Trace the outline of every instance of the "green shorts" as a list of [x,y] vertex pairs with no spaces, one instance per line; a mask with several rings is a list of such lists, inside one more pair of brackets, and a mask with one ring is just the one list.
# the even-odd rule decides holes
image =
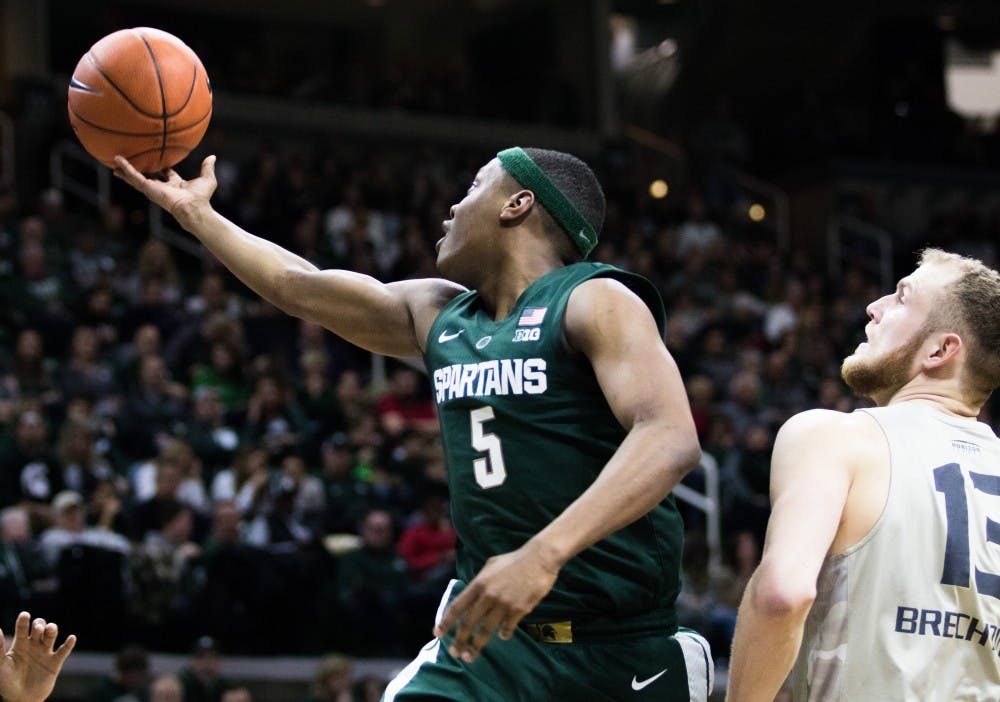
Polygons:
[[[708,644],[699,634],[689,630],[631,635],[622,639],[557,643],[540,642],[524,628],[519,628],[510,641],[494,638],[471,665],[453,657],[447,651],[451,636],[433,640],[388,684],[382,702],[428,702],[432,700],[446,700],[454,702],[612,702],[620,699],[635,702],[707,702],[713,685],[714,668]],[[444,595],[438,614],[439,620],[455,586],[454,580]]]

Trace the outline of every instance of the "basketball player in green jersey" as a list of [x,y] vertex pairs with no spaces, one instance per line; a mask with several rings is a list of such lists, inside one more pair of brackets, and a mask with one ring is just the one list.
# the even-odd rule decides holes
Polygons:
[[842,376],[852,389],[878,406],[848,413],[812,409],[788,419],[775,440],[771,475],[772,510],[761,563],[750,580],[739,611],[731,661],[728,695],[730,702],[771,702],[792,669],[792,698],[797,702],[1000,701],[1000,441],[988,423],[976,420],[990,395],[1000,384],[1000,275],[979,261],[928,248],[915,271],[900,280],[895,290],[867,305],[866,340],[842,363]]
[[437,248],[437,265],[444,278],[383,283],[351,271],[319,270],[296,255],[244,231],[214,211],[208,201],[215,188],[213,156],[204,161],[200,177],[186,182],[171,170],[164,181],[146,179],[119,157],[117,174],[169,212],[251,288],[287,313],[313,321],[372,352],[401,357],[423,355],[432,380],[448,467],[453,521],[459,538],[458,576],[443,597],[432,640],[389,686],[385,700],[705,700],[712,685],[712,661],[705,641],[693,632],[677,630],[674,602],[679,588],[682,524],[669,492],[698,461],[700,452],[682,381],[661,337],[664,310],[649,282],[610,266],[582,262],[596,243],[604,214],[604,195],[590,168],[574,157],[558,152],[514,147],[501,152],[478,171],[464,198],[452,207]]

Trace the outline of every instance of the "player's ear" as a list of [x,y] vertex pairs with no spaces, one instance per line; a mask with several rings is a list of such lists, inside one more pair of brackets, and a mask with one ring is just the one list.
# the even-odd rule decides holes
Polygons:
[[522,189],[509,196],[505,201],[500,212],[500,218],[502,222],[511,223],[521,219],[529,213],[535,202],[535,194],[530,190],[526,189]]
[[933,338],[934,346],[930,349],[930,353],[923,359],[923,364],[926,369],[930,369],[939,368],[955,358],[961,350],[963,346],[962,340],[960,336],[952,331]]

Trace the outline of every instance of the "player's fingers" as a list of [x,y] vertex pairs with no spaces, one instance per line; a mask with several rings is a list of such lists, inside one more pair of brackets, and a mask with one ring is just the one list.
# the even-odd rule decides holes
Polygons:
[[57,665],[61,667],[64,662],[68,657],[75,647],[78,638],[74,635],[69,635],[63,643],[54,653],[54,657]]
[[46,624],[45,620],[39,617],[34,620],[31,627],[30,638],[34,639],[41,640],[44,634]]
[[43,644],[51,649],[58,635],[58,627],[54,622],[49,622],[44,626],[44,630],[42,634],[41,640]]
[[215,171],[216,155],[210,155],[204,159],[201,168],[201,176],[215,178]]
[[479,598],[463,612],[456,626],[449,652],[456,657],[461,657],[468,662],[472,661],[467,656],[473,652],[472,643],[489,609],[489,603],[483,598]]
[[22,611],[18,616],[15,623],[15,634],[14,641],[15,645],[19,640],[26,639],[28,636],[30,623],[30,613]]
[[494,607],[486,613],[480,622],[469,644],[466,649],[462,654],[463,660],[470,663],[474,661],[491,640],[504,617],[504,612],[501,608]]
[[127,159],[120,155],[114,157],[114,161],[118,167],[117,172],[120,172],[122,178],[132,185],[137,186],[145,180],[144,176],[135,169]]
[[504,640],[509,640],[514,636],[519,620],[520,619],[514,620],[509,619],[499,627],[498,634],[499,637]]
[[456,597],[447,607],[440,622],[436,624],[433,631],[435,636],[440,638],[449,632],[461,616],[464,610],[471,602],[474,597],[474,591],[471,586]]

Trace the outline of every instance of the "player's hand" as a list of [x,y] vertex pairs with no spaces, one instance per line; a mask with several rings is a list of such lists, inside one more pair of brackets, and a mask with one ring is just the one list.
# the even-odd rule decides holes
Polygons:
[[11,647],[7,651],[2,631],[0,631],[0,650],[5,651],[0,663],[0,697],[9,702],[41,702],[49,696],[64,662],[72,651],[76,643],[76,637],[70,634],[58,649],[53,649],[58,633],[57,625],[38,618],[33,621],[27,612],[21,612],[16,620],[14,637]]
[[203,160],[199,177],[186,181],[173,169],[168,169],[162,174],[164,179],[148,178],[138,171],[122,156],[115,156],[116,167],[114,174],[142,193],[152,201],[170,213],[184,227],[204,208],[208,207],[210,198],[216,190],[217,182],[214,169],[216,158],[213,154]]
[[454,629],[454,635],[449,650],[450,654],[471,664],[496,633],[503,639],[510,639],[522,618],[532,610],[552,588],[558,575],[559,565],[547,560],[533,542],[529,541],[518,550],[490,558],[479,573],[449,605],[441,621],[434,629],[435,636],[441,637]]

